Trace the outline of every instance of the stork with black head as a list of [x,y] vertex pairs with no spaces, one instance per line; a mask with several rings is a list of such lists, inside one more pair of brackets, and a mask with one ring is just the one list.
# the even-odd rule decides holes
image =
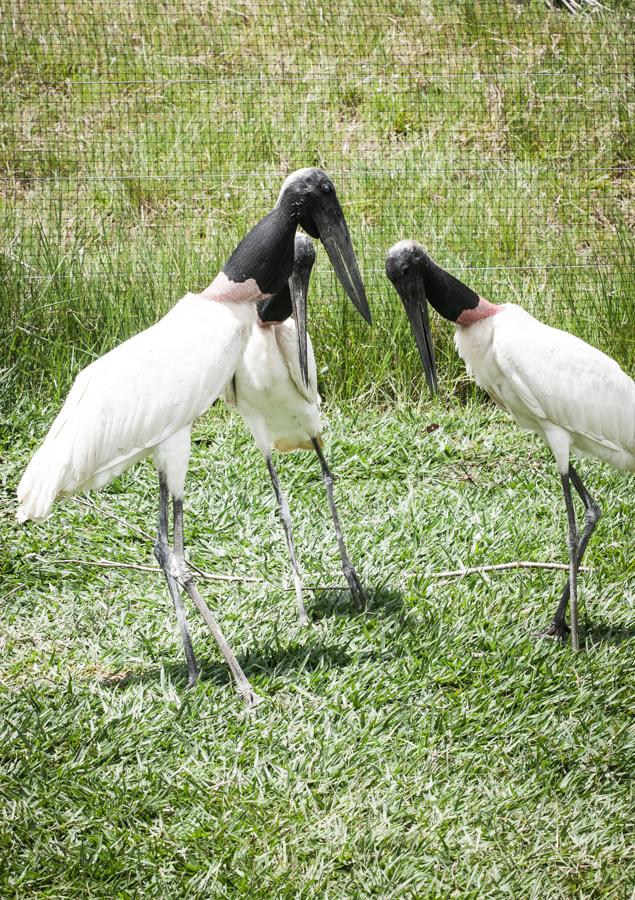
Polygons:
[[[233,675],[238,692],[252,706],[259,700],[201,595],[185,562],[183,531],[183,495],[190,454],[192,424],[219,396],[233,375],[250,337],[255,303],[269,299],[285,289],[294,267],[294,238],[299,225],[322,241],[345,291],[366,320],[370,321],[368,305],[346,223],[332,180],[319,169],[302,169],[285,179],[275,207],[244,236],[221,271],[204,291],[186,293],[159,322],[110,350],[79,373],[60,412],[28,466],[18,486],[19,521],[46,519],[57,496],[100,488],[142,458],[153,455],[159,478],[159,528],[154,552],[162,568],[177,614],[187,661],[189,686],[195,684],[199,674],[180,592],[183,586],[213,633]],[[171,496],[173,509],[173,548],[168,542],[168,505]],[[298,317],[298,344],[306,348],[306,326]]]

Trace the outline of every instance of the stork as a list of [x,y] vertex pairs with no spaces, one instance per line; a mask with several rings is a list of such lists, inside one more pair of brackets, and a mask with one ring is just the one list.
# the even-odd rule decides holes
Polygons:
[[[190,686],[196,682],[199,674],[178,585],[184,588],[212,631],[231,671],[239,694],[252,706],[260,701],[199,592],[185,563],[183,533],[183,495],[190,453],[191,423],[215,401],[232,376],[250,335],[254,304],[277,294],[286,284],[293,270],[295,232],[299,225],[323,243],[345,291],[368,322],[370,314],[345,219],[331,179],[319,169],[301,169],[284,181],[275,207],[247,233],[211,284],[200,293],[188,293],[156,324],[119,345],[79,373],[62,408],[39,450],[35,453],[18,485],[18,521],[45,519],[58,495],[99,488],[138,461],[152,454],[159,477],[159,527],[154,552],[162,568],[175,607],[185,652]],[[168,545],[168,497],[173,501],[173,550]]]
[[295,238],[295,259],[293,272],[288,284],[273,298],[259,302],[252,314],[254,319],[249,339],[232,378],[225,388],[223,396],[225,401],[239,410],[265,459],[282,521],[291,562],[300,624],[309,624],[303,600],[302,582],[296,559],[289,506],[281,489],[271,453],[273,447],[282,452],[314,449],[319,458],[340,554],[343,572],[356,605],[360,608],[365,599],[364,591],[348,555],[334,498],[333,479],[322,450],[320,406],[315,359],[311,342],[306,330],[306,301],[310,276],[315,259],[315,251],[312,243],[306,236],[297,234]]
[[[635,382],[610,357],[571,334],[542,323],[516,304],[492,304],[437,265],[415,241],[400,241],[388,251],[385,270],[404,304],[426,372],[431,367],[430,342],[425,299],[443,316],[456,324],[455,344],[470,373],[500,407],[507,411],[521,428],[537,433],[552,451],[559,471],[568,518],[569,575],[552,622],[541,634],[565,640],[570,629],[573,649],[578,651],[577,578],[579,565],[602,511],[585,486],[569,457],[593,457],[622,470],[635,471]],[[585,522],[582,532],[578,531],[571,484],[584,504]],[[571,630],[565,621],[568,600],[571,604]]]

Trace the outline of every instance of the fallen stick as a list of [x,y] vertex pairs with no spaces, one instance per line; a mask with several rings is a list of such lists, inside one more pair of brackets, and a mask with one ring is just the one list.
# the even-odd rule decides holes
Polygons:
[[[25,554],[25,559],[32,559],[51,566],[70,565],[115,569],[124,569],[148,572],[163,575],[163,570],[157,566],[104,560],[86,560],[71,558],[45,558],[34,553]],[[266,583],[265,579],[248,576],[238,576],[207,572],[196,568],[197,574],[204,579],[212,581],[256,583]],[[348,591],[348,586],[328,585],[326,586],[305,586],[305,589],[313,592],[326,591]],[[281,588],[285,592],[290,592],[295,588]],[[195,568],[192,564],[188,563],[189,568]]]
[[121,517],[102,507],[82,497],[74,496],[73,501],[82,505],[102,515],[112,518],[132,531],[146,538],[152,542],[155,542],[155,537],[137,526],[133,525]]
[[[52,566],[67,565],[74,565],[114,569],[126,569],[151,572],[162,575],[164,571],[157,566],[102,560],[87,560],[71,558],[54,558],[48,559],[32,553],[26,554],[25,558],[30,558]],[[197,569],[198,574],[205,579],[209,580],[229,582],[262,582],[262,579],[246,576],[238,576],[207,572]]]
[[[154,544],[155,539],[152,535],[135,525],[133,525],[125,519],[108,510],[101,507],[85,498],[74,496],[72,499],[76,502],[98,513],[109,517],[123,525],[133,532],[144,537]],[[248,577],[232,576],[215,576],[210,573],[206,573],[193,563],[189,561],[188,566],[201,577],[213,580],[258,581],[260,579],[253,579]],[[120,564],[115,567],[126,567],[127,564]],[[148,567],[148,570],[155,571],[154,567]],[[90,560],[84,564],[91,565]],[[132,565],[128,567],[135,568]]]
[[[439,578],[461,577],[466,575],[517,569],[537,569],[560,570],[569,571],[569,565],[560,563],[550,562],[515,561],[513,562],[480,566],[454,570],[449,570],[431,573],[432,577]],[[580,567],[579,572],[588,571],[588,567]]]

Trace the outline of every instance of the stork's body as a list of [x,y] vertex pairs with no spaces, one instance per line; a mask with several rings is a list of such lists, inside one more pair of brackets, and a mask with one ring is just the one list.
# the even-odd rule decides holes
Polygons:
[[19,508],[17,514],[19,521],[45,519],[58,495],[100,488],[139,460],[155,453],[158,469],[164,473],[172,496],[182,497],[189,458],[190,432],[193,421],[214,402],[230,378],[249,336],[253,314],[249,304],[213,301],[196,294],[187,294],[158,323],[114,348],[79,373],[63,406],[41,446],[32,459],[18,487]]
[[[234,675],[239,692],[251,706],[260,702],[196,588],[185,563],[183,532],[183,495],[191,448],[190,434],[193,421],[213,403],[232,374],[249,334],[250,305],[210,297],[211,289],[206,296],[187,294],[155,325],[129,339],[81,371],[43,443],[31,461],[18,486],[18,521],[46,519],[57,496],[100,488],[135,463],[152,454],[159,475],[160,493],[159,530],[154,553],[163,569],[178,620],[187,661],[189,686],[195,685],[199,674],[178,583],[182,584],[211,628]],[[168,500],[171,495],[174,509],[174,551],[170,550],[168,539]],[[224,277],[218,279],[226,290]]]
[[[190,431],[193,421],[214,402],[232,376],[249,337],[256,303],[271,298],[283,289],[293,271],[295,234],[298,224],[322,240],[345,289],[362,314],[369,320],[368,308],[346,224],[331,181],[317,169],[303,169],[286,179],[274,209],[246,234],[214,281],[201,294],[187,294],[159,323],[128,340],[80,372],[63,407],[40,449],[36,452],[18,486],[18,520],[45,518],[57,496],[102,486],[138,460],[153,454],[159,474],[160,492],[159,532],[155,552],[166,578],[180,624],[188,664],[189,684],[195,683],[198,673],[178,585],[184,586],[216,638],[234,676],[239,693],[251,704],[258,700],[213,617],[196,588],[185,563],[183,544],[183,495],[190,450]],[[173,496],[174,550],[168,544],[168,497]]]
[[[553,620],[545,634],[563,638],[569,630],[564,617],[570,597],[572,644],[578,650],[577,577],[579,565],[601,512],[571,463],[571,456],[596,458],[622,470],[635,471],[635,383],[610,357],[571,334],[542,323],[518,306],[491,304],[434,263],[419,244],[404,240],[389,250],[386,270],[401,296],[415,334],[420,330],[426,298],[442,316],[456,323],[455,344],[474,380],[523,428],[537,433],[552,450],[558,467],[566,503],[569,531],[570,573]],[[578,531],[571,492],[572,484],[586,508],[584,530]],[[418,338],[418,343],[427,372],[430,362],[426,357],[426,342]]]
[[224,398],[227,403],[237,407],[265,458],[279,507],[291,560],[300,620],[305,625],[308,621],[302,596],[302,584],[295,553],[290,512],[287,500],[281,489],[271,454],[273,448],[281,452],[300,450],[315,450],[319,457],[340,553],[343,571],[356,604],[360,607],[364,599],[364,593],[347,551],[334,498],[332,476],[321,449],[321,433],[322,425],[315,359],[310,336],[306,333],[306,383],[301,362],[301,343],[296,320],[299,314],[303,321],[311,269],[315,258],[315,252],[309,239],[297,234],[295,241],[295,259],[294,272],[288,286],[275,297],[258,304],[254,311],[249,338],[236,366],[234,376],[225,388]]
[[322,425],[319,407],[321,402],[317,389],[316,367],[311,340],[307,335],[308,385],[304,384],[299,363],[297,330],[293,319],[289,318],[282,322],[263,323],[254,309],[248,338],[244,350],[237,363],[233,378],[227,385],[224,392],[226,402],[236,407],[248,426],[259,448],[266,457],[273,447],[282,452],[312,448],[312,439],[319,436]]
[[597,458],[619,469],[635,471],[635,383],[613,359],[571,334],[542,323],[517,305],[495,306],[496,312],[469,325],[456,325],[455,342],[459,354],[477,383],[524,428],[538,434],[552,450],[560,472],[566,473],[571,455]]

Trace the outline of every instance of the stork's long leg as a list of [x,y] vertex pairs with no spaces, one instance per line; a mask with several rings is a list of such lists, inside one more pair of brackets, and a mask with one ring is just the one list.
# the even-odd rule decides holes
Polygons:
[[[578,535],[578,543],[577,564],[580,565],[591,536],[601,517],[601,509],[599,505],[591,496],[571,463],[569,469],[571,482],[585,506],[585,526],[582,536]],[[568,579],[564,587],[553,621],[542,634],[549,637],[557,637],[564,639],[569,630],[565,617],[570,594],[570,580]]]
[[366,601],[366,596],[356,572],[349,558],[343,535],[340,521],[335,502],[333,487],[333,476],[328,466],[317,438],[312,438],[312,443],[320,462],[322,473],[334,526],[342,564],[342,569],[350,589],[353,598],[358,609],[362,609]]
[[[155,555],[164,572],[169,591],[173,601],[181,633],[182,641],[187,661],[188,677],[188,687],[193,687],[196,683],[199,675],[199,671],[193,649],[184,606],[182,602],[178,585],[171,570],[171,554],[168,542],[168,501],[169,493],[165,474],[159,473],[160,495],[160,505],[157,541],[154,548]],[[175,516],[175,542],[177,529]],[[181,556],[182,554],[182,540],[181,542]]]
[[249,707],[254,707],[262,702],[262,698],[257,695],[244,673],[236,657],[230,647],[212,613],[196,588],[190,572],[187,568],[179,579],[212,633],[228,665],[235,681],[237,692],[246,702]]
[[182,500],[175,498],[173,506],[174,524],[174,554],[178,571],[178,578],[211,631],[219,646],[235,680],[238,693],[242,696],[250,707],[258,705],[262,700],[254,691],[224,636],[220,627],[194,584],[193,577],[185,562],[183,530],[183,507]]
[[270,455],[266,455],[266,462],[281,516],[290,557],[299,616],[299,623],[306,626],[309,622],[304,604],[303,597],[302,581],[297,562],[293,538],[290,511],[286,497],[280,487],[276,471]]

